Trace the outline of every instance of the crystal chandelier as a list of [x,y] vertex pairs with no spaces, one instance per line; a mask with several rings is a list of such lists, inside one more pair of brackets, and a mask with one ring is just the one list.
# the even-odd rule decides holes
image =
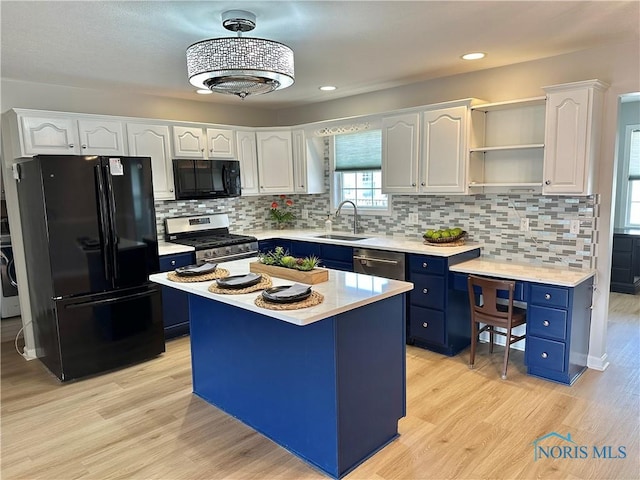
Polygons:
[[258,38],[242,37],[242,33],[255,29],[255,15],[250,12],[239,10],[232,10],[222,13],[223,27],[237,33],[237,37],[226,37],[200,41],[188,47],[186,53],[189,82],[196,87],[210,90],[214,92],[236,95],[243,99],[250,95],[262,94],[289,87],[294,83],[294,66],[293,51],[287,46],[278,42]]

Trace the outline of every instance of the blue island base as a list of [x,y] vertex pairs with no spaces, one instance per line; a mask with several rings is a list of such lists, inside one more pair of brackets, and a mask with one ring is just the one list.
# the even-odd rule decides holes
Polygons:
[[238,419],[333,478],[341,478],[396,437],[398,420],[406,414],[405,331],[405,295],[398,295],[303,326],[299,326],[264,315],[191,294],[190,301],[191,342],[194,392],[206,401]]

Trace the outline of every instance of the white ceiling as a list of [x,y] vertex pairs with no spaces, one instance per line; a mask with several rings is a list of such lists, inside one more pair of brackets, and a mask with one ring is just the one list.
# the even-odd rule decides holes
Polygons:
[[[190,44],[203,39],[230,35],[221,25],[221,12],[232,9],[247,9],[257,15],[257,26],[251,35],[285,43],[295,51],[296,83],[288,89],[244,100],[245,104],[265,108],[284,108],[348,96],[440,77],[537,59],[594,47],[603,44],[640,38],[640,1],[466,1],[178,1],[1,1],[1,5],[1,74],[3,78],[64,85],[133,92],[209,102],[239,103],[239,98],[217,94],[205,96],[196,95],[186,76],[185,50]],[[474,62],[461,61],[460,55],[470,51],[487,51],[486,59]],[[331,93],[319,92],[318,87],[324,84],[336,85],[338,90]]]

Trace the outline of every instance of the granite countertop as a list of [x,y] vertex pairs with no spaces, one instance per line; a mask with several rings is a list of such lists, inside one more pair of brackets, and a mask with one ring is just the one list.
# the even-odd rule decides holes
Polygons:
[[[307,325],[329,317],[409,291],[413,289],[412,283],[348,272],[338,271],[329,269],[329,280],[312,286],[313,290],[321,293],[324,297],[323,303],[313,307],[296,310],[272,310],[261,308],[255,305],[254,300],[260,293],[259,291],[246,294],[214,294],[207,290],[212,281],[185,283],[169,281],[166,273],[153,274],[149,277],[151,281],[190,293],[255,312],[290,323],[300,326]],[[228,270],[233,275],[245,274],[249,272],[249,263],[255,261],[255,257],[218,264]],[[278,278],[272,276],[273,286],[290,285],[296,282]]]
[[596,270],[579,269],[564,267],[528,264],[495,260],[491,259],[483,259],[480,257],[457,264],[450,267],[450,271],[488,276],[546,284],[574,287],[586,280],[595,275]]

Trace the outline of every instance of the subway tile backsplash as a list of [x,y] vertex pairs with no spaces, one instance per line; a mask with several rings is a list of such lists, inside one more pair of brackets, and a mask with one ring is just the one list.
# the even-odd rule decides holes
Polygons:
[[[544,196],[537,194],[484,194],[452,196],[394,195],[392,199],[392,216],[359,216],[360,232],[381,235],[413,236],[418,240],[427,228],[441,228],[447,226],[459,226],[469,232],[469,240],[483,243],[483,256],[508,261],[524,261],[539,264],[546,263],[582,268],[596,268],[595,247],[597,236],[597,214],[599,210],[598,195],[586,197]],[[280,200],[277,195],[199,201],[160,201],[155,203],[159,238],[164,236],[163,218],[168,217],[214,213],[228,213],[232,232],[250,229],[273,228],[274,224],[269,217],[271,202]],[[294,202],[293,212],[297,216],[291,228],[322,229],[330,208],[330,193],[311,195],[288,195]],[[353,217],[350,209],[346,209],[339,218],[333,218],[333,230],[351,232]],[[579,234],[570,233],[571,220],[580,220]],[[520,231],[520,221],[523,217],[529,220],[529,232]],[[325,159],[325,181],[329,192],[329,176],[328,159]],[[418,224],[408,223],[409,213],[418,214]],[[301,219],[302,209],[307,210],[309,219]]]

